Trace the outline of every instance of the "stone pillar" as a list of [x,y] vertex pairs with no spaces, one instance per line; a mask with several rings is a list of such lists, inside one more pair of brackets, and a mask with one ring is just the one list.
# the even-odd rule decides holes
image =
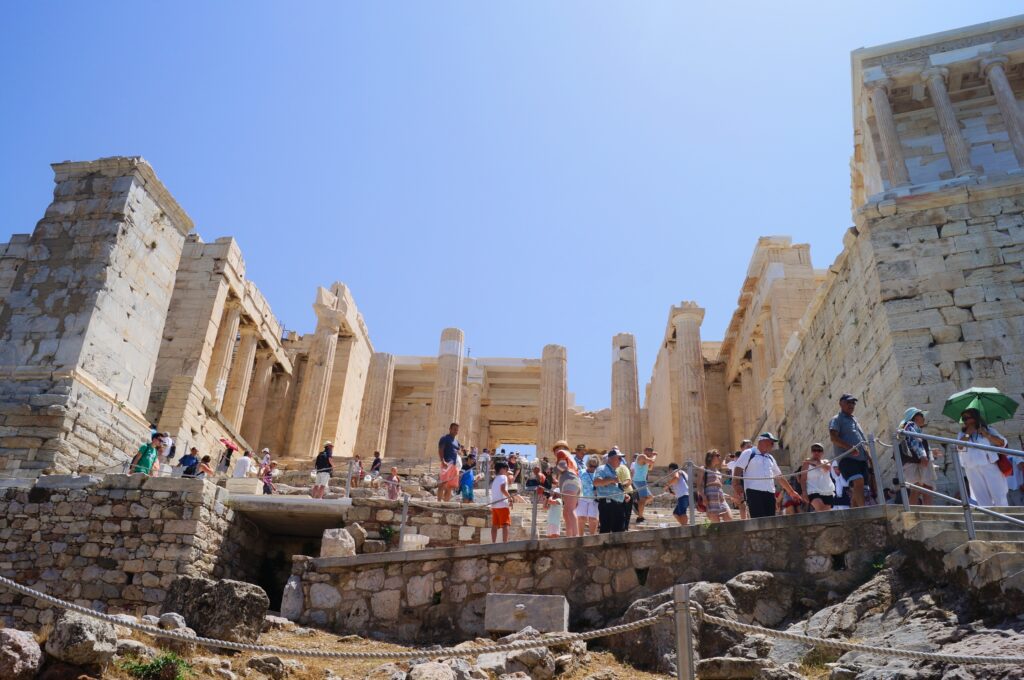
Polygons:
[[486,445],[481,438],[481,424],[482,396],[484,381],[484,372],[482,368],[474,365],[467,370],[466,402],[463,406],[465,415],[462,425],[465,433],[464,439],[460,439],[466,447],[476,446],[481,449]]
[[567,353],[565,347],[553,344],[544,346],[541,362],[540,395],[538,410],[537,456],[548,455],[555,442],[566,438],[567,434],[566,426],[568,405],[567,374]]
[[612,392],[611,403],[614,428],[613,443],[619,446],[622,451],[632,454],[641,451],[640,407],[634,334],[622,333],[613,336]]
[[339,334],[345,315],[326,302],[330,294],[322,288],[318,293],[318,301],[314,306],[318,319],[317,328],[310,347],[296,411],[290,434],[287,455],[297,458],[308,458],[318,450],[321,443],[319,439],[323,426],[329,386]]
[[742,393],[744,400],[744,411],[742,416],[743,432],[742,438],[751,438],[755,433],[756,424],[754,415],[756,408],[756,391],[752,365],[748,363],[743,365],[742,382]]
[[215,407],[219,409],[223,403],[232,356],[240,321],[241,308],[238,300],[229,300],[225,305],[217,333],[209,368],[205,382],[205,386]]
[[237,348],[234,354],[227,382],[227,386],[221,411],[223,417],[236,431],[240,430],[241,423],[251,383],[253,365],[259,338],[259,330],[251,326],[242,326],[239,332],[240,336]]
[[909,176],[902,148],[888,95],[888,81],[874,82],[867,85],[887,168],[890,185],[894,187],[909,184]]
[[1008,61],[1007,57],[999,55],[982,59],[981,65],[991,87],[1006,127],[1011,144],[1019,166],[1024,169],[1024,116],[1012,90],[1005,73],[1004,66]]
[[672,321],[676,336],[674,358],[677,363],[679,380],[679,426],[681,449],[673,458],[679,462],[690,460],[703,464],[703,456],[707,442],[705,414],[706,405],[704,363],[701,348],[700,327],[706,311],[694,302],[685,302],[672,310]]
[[276,360],[274,353],[269,350],[261,350],[257,352],[252,380],[242,419],[241,436],[252,448],[258,448],[262,445],[261,436],[267,405],[272,373]]
[[437,458],[437,442],[449,429],[449,425],[456,421],[459,411],[462,382],[464,337],[463,331],[456,328],[447,328],[442,331],[439,350],[437,369],[434,386],[424,452],[429,461]]
[[394,354],[379,352],[373,354],[370,361],[361,407],[355,453],[362,456],[371,456],[374,451],[379,451],[384,455],[391,407],[395,361]]
[[959,177],[974,174],[970,161],[969,149],[960,129],[956,113],[947,91],[945,79],[948,75],[948,69],[940,67],[934,67],[923,70],[922,76],[931,98],[949,159],[955,176]]

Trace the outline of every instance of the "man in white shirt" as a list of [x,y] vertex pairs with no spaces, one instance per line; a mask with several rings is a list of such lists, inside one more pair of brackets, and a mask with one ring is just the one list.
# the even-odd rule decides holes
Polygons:
[[236,462],[232,476],[235,478],[243,478],[248,477],[253,466],[253,460],[249,451],[244,451],[243,456]]
[[[740,519],[747,519],[748,517],[746,501],[743,497],[743,490],[741,480],[729,479],[730,494],[734,503],[738,509],[740,514]],[[752,440],[745,439],[741,441],[740,449],[735,458],[731,457],[727,464],[728,474],[735,475],[735,469],[737,465],[739,455],[746,451],[752,447]]]
[[776,480],[793,499],[800,497],[784,477],[771,452],[779,440],[770,432],[765,432],[758,436],[756,445],[741,454],[734,469],[738,478],[734,481],[742,484],[746,502],[751,518],[774,516],[776,512],[775,487]]
[[1014,473],[1011,477],[1007,478],[1009,488],[1008,495],[1008,503],[1012,506],[1024,506],[1024,458],[1015,457],[1011,457],[1010,460],[1013,466]]

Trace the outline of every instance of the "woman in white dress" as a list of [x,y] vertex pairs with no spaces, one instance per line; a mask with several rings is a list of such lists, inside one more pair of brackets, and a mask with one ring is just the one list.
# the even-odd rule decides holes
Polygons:
[[[1005,477],[996,465],[998,453],[965,447],[958,447],[961,462],[970,487],[970,496],[978,505],[986,507],[1007,505],[1008,484]],[[1008,440],[987,424],[976,409],[967,409],[961,415],[962,431],[959,438],[963,441],[1001,447],[1007,447]]]

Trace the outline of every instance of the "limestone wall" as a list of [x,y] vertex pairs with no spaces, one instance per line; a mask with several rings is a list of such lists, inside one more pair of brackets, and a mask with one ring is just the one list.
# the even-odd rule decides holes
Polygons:
[[483,634],[484,598],[489,591],[565,595],[570,601],[571,627],[599,626],[622,614],[631,602],[677,583],[701,580],[724,581],[741,572],[756,569],[804,575],[809,588],[844,591],[863,581],[878,555],[888,551],[895,542],[886,519],[887,507],[726,523],[709,527],[689,527],[590,537],[418,551],[344,558],[315,559],[296,557],[293,572],[301,582],[302,613],[298,620],[349,634],[378,629],[401,641],[432,642],[470,639]]
[[[1,574],[29,586],[40,585],[50,594],[107,612],[158,613],[170,582],[178,575],[199,575],[255,581],[259,570],[264,538],[256,527],[223,505],[224,491],[202,480],[110,475],[104,478],[44,476],[33,488],[23,484],[0,489]],[[37,627],[50,621],[54,613],[6,590],[0,593],[0,618],[9,624]]]
[[[432,547],[440,547],[479,543],[482,531],[488,531],[490,512],[488,507],[467,507],[457,503],[421,503],[411,501],[408,512],[408,526],[416,533],[428,536]],[[402,502],[383,499],[369,499],[353,498],[352,505],[346,516],[346,521],[357,522],[371,534],[378,534],[382,526],[394,528],[396,536],[401,524]],[[484,491],[477,490],[478,495]]]

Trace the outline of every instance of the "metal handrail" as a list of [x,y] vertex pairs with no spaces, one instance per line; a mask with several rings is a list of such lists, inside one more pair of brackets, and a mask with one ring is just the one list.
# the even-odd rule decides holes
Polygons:
[[903,467],[899,452],[900,438],[916,437],[929,441],[999,453],[1024,459],[1024,452],[1012,449],[984,444],[897,429],[893,434],[893,444],[892,448],[903,509],[909,512],[910,506],[907,490],[909,489],[960,505],[963,512],[966,531],[970,540],[976,540],[976,529],[974,523],[973,512],[977,511],[985,515],[992,516],[1012,524],[1024,526],[1023,520],[986,508],[971,504],[964,478],[964,473],[958,451],[951,456],[961,498],[959,500],[937,491],[906,482],[903,472]]

